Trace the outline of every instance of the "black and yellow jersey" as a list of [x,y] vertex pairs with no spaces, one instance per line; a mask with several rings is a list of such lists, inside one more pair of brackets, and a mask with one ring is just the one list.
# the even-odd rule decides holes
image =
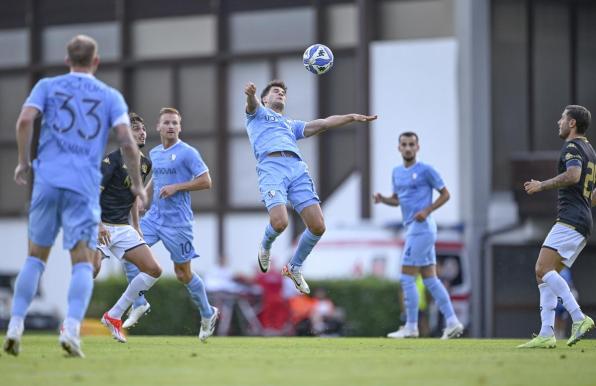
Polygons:
[[584,236],[588,237],[592,230],[593,222],[591,208],[591,197],[596,181],[596,154],[592,146],[585,137],[579,137],[565,142],[561,152],[558,164],[558,170],[559,174],[563,173],[570,167],[576,166],[581,167],[581,176],[579,182],[573,185],[558,189],[558,214],[557,221],[571,226]]
[[[113,224],[129,224],[129,214],[135,199],[130,189],[131,183],[131,179],[122,158],[120,149],[112,152],[105,157],[101,164],[101,169],[102,175],[100,203],[102,212],[101,217],[102,222]],[[150,160],[141,153],[141,175],[143,182],[151,171],[152,165]]]

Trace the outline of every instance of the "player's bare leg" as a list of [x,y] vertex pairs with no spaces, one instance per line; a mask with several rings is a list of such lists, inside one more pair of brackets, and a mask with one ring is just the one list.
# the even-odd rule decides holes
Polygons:
[[288,215],[286,205],[278,205],[273,207],[269,211],[269,222],[266,227],[264,236],[258,247],[258,263],[260,270],[264,273],[268,271],[270,264],[270,249],[273,242],[286,228],[288,224]]
[[[124,322],[122,326],[124,328],[129,328],[135,325],[141,317],[149,312],[151,308],[150,304],[147,301],[143,304],[136,307],[134,303],[132,307],[131,307],[127,318]],[[157,273],[157,268],[159,268],[159,272],[161,272],[161,268],[155,260],[155,266],[142,266],[146,270],[145,272],[150,275],[156,277],[154,274],[158,274]],[[123,257],[134,264],[138,267],[132,260],[137,259],[133,256],[130,256],[130,253],[128,253]],[[137,251],[135,250],[129,251],[131,252]]]
[[300,215],[307,228],[300,237],[296,251],[289,264],[282,269],[282,274],[290,278],[299,292],[307,294],[310,293],[310,289],[302,274],[302,265],[310,253],[325,231],[325,225],[322,210],[318,203],[306,207],[301,211]]
[[128,251],[124,256],[125,259],[134,264],[142,271],[131,281],[123,294],[113,307],[107,312],[103,316],[101,321],[110,331],[115,339],[122,343],[127,342],[122,330],[123,327],[121,319],[123,314],[131,305],[137,297],[144,293],[152,287],[161,275],[162,271],[161,267],[152,254],[150,249],[146,244],[142,244]]
[[553,293],[557,297],[561,299],[564,307],[569,313],[573,321],[571,335],[567,343],[568,346],[572,346],[580,340],[591,330],[595,327],[595,323],[590,317],[583,314],[567,283],[559,274],[560,271],[563,267],[563,258],[558,252],[550,248],[542,247],[535,268],[537,280],[539,284],[545,283]]

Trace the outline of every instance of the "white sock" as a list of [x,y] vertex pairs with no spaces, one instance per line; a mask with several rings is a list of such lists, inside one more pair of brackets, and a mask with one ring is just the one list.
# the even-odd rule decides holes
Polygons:
[[538,287],[540,294],[540,306],[541,328],[539,335],[543,337],[549,337],[554,336],[555,310],[557,306],[558,300],[557,296],[552,291],[547,283],[540,283]]
[[113,318],[120,319],[124,313],[138,297],[153,286],[158,279],[151,276],[143,272],[141,272],[131,281],[125,291],[116,303],[108,312],[108,316]]
[[405,327],[407,328],[405,329],[414,330],[418,330],[418,326],[417,323],[406,323]]
[[12,316],[10,319],[7,330],[7,336],[9,336],[12,338],[21,338],[19,337],[23,334],[24,328],[24,318],[19,316]]
[[551,290],[557,297],[562,299],[563,305],[570,314],[574,323],[582,320],[586,317],[582,312],[576,300],[572,294],[569,286],[565,280],[554,270],[552,270],[545,274],[542,279],[548,285]]
[[451,317],[447,318],[446,322],[446,326],[448,327],[452,327],[460,323],[460,322],[456,315],[452,315]]
[[80,321],[74,318],[70,317],[71,318],[66,318],[63,324],[63,327],[65,331],[69,336],[74,337],[78,337],[80,333]]

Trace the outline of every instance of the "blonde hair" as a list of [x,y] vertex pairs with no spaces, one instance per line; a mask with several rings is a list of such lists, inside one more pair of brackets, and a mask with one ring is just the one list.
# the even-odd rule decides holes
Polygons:
[[67,46],[67,52],[69,60],[72,66],[77,67],[90,67],[97,54],[97,42],[92,38],[86,35],[77,35],[71,39]]
[[162,109],[161,107],[158,117],[158,121],[160,120],[162,115],[167,114],[173,114],[178,115],[178,116],[181,122],[182,118],[180,112],[176,109],[172,107],[163,107]]

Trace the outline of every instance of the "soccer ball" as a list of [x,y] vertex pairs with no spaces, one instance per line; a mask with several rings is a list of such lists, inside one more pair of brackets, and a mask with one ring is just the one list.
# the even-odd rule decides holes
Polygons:
[[306,49],[303,55],[303,63],[307,70],[315,74],[320,75],[325,73],[330,70],[333,65],[334,59],[332,51],[326,46],[322,44],[314,44]]

